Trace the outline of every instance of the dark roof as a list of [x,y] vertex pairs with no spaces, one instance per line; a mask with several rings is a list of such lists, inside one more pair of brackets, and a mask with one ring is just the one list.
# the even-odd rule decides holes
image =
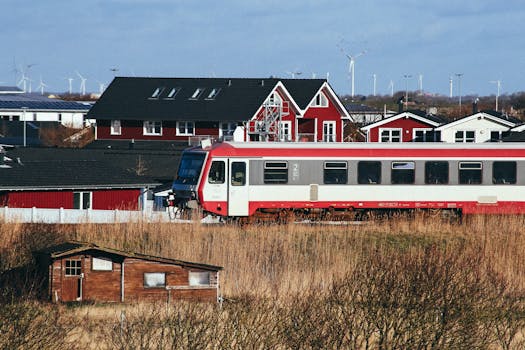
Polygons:
[[[94,161],[99,162],[128,173],[135,169],[140,165],[142,169],[142,181],[151,181],[161,183],[172,182],[176,173],[181,155],[183,149],[187,148],[187,145],[161,149],[150,149],[137,146],[132,149],[128,149],[128,141],[121,142],[123,147],[110,149],[106,148],[95,149],[83,148],[79,149],[73,148],[51,148],[19,147],[8,151],[7,156],[15,160],[19,157],[23,164],[30,162],[39,161],[52,162],[81,161]],[[143,143],[136,142],[136,145],[147,145],[148,140]]]
[[5,155],[11,159],[0,166],[0,190],[30,190],[79,189],[116,188],[138,188],[146,186],[157,186],[159,183],[145,177],[137,175],[107,162],[94,160],[47,160],[43,159],[37,160],[25,160],[14,158],[11,151]]
[[[298,105],[303,109],[307,105],[326,80],[320,79],[232,78],[150,78],[116,77],[88,113],[88,117],[94,119],[157,120],[226,121],[244,121],[253,116],[269,94],[279,81],[283,83]],[[220,89],[214,99],[207,98],[213,89]],[[204,89],[198,98],[192,99],[192,96],[198,88]],[[162,89],[157,98],[151,97],[158,88]],[[172,98],[168,96],[173,89],[178,89]]]
[[509,135],[509,136],[503,138],[502,141],[503,142],[525,142],[525,132],[517,132],[511,131]]
[[189,147],[188,142],[186,141],[174,141],[136,140],[132,141],[128,140],[96,140],[86,145],[83,149],[93,149],[116,150],[152,150],[175,151],[181,151]]
[[524,122],[523,121],[519,119],[514,117],[507,114],[504,114],[500,112],[492,110],[482,110],[479,112],[488,114],[503,120],[506,120],[515,124],[521,124]]
[[76,111],[87,112],[91,107],[91,103],[86,103],[71,101],[65,101],[58,99],[46,97],[48,96],[35,93],[0,93],[0,109],[13,110],[20,110],[25,107],[30,111],[49,110],[59,110]]
[[222,270],[223,267],[174,259],[148,255],[138,253],[128,252],[118,250],[99,246],[93,243],[80,242],[76,241],[69,241],[34,252],[36,254],[43,254],[48,255],[53,259],[68,256],[82,252],[91,251],[102,252],[120,256],[157,262],[178,265],[188,267],[199,268],[214,271]]
[[23,90],[19,88],[16,86],[0,86],[0,93],[23,93]]
[[379,110],[373,107],[368,106],[368,105],[352,103],[344,103],[345,107],[349,113],[378,113],[382,114],[384,112],[381,110]]

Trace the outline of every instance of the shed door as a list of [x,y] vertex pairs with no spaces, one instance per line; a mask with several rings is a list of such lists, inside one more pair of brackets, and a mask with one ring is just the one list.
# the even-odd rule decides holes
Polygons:
[[79,258],[73,259],[64,259],[62,269],[63,267],[62,286],[61,297],[61,301],[65,302],[78,301],[82,301],[82,285],[83,275],[82,271],[83,259]]
[[249,211],[248,208],[248,161],[231,161],[230,166],[229,196],[228,205],[228,216],[247,216]]

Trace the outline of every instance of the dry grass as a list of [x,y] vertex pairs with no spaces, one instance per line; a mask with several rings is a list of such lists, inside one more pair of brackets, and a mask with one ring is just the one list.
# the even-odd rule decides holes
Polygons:
[[[486,290],[472,309],[479,314],[496,314],[510,322],[500,333],[500,342],[485,334],[487,343],[495,344],[500,348],[513,348],[521,334],[523,314],[508,309],[521,310],[525,286],[525,218],[516,216],[482,216],[465,218],[461,223],[421,214],[412,218],[400,217],[354,225],[295,225],[255,226],[148,224],[143,223],[104,225],[65,225],[61,226],[0,224],[0,272],[30,262],[30,251],[67,239],[86,241],[113,248],[223,266],[224,270],[221,274],[222,294],[240,308],[219,312],[219,316],[228,319],[236,315],[247,322],[238,327],[255,327],[256,322],[267,322],[264,317],[274,318],[279,330],[258,329],[263,333],[282,331],[286,328],[299,339],[279,338],[279,347],[291,348],[300,343],[302,331],[288,329],[290,320],[299,317],[302,330],[313,320],[328,327],[322,332],[333,332],[333,324],[316,314],[316,310],[324,310],[335,320],[333,295],[345,295],[345,304],[356,298],[355,285],[346,285],[340,281],[353,281],[361,286],[375,280],[378,286],[388,281],[407,288],[399,288],[400,296],[412,292],[414,281],[422,279],[417,271],[440,263],[443,268],[435,273],[447,274],[446,264],[473,275],[459,275],[458,285],[472,283],[472,291]],[[101,318],[113,327],[119,324],[118,317],[123,306],[111,307],[86,306],[68,313],[70,318],[86,326],[72,333],[85,341],[99,335],[105,339],[100,344],[112,339],[123,343],[107,346],[125,348],[123,344],[137,339],[118,337],[111,333],[104,334],[95,326]],[[172,322],[182,322],[181,315],[186,313],[195,319],[183,319],[188,322],[204,322],[198,318],[199,312],[209,315],[216,313],[207,306],[185,306],[177,310],[177,320],[173,314],[165,315],[165,321],[159,329],[173,332]],[[380,333],[370,332],[369,337],[361,330],[355,341],[377,341]],[[385,341],[394,341],[391,336],[395,329],[383,334]],[[136,327],[146,321],[136,315]],[[312,340],[311,347],[326,334],[318,334],[321,338]],[[317,304],[317,309],[312,311],[308,303]],[[404,277],[413,269],[412,279]],[[368,316],[362,313],[359,325]],[[230,345],[243,339],[232,339]],[[394,340],[400,342],[407,340],[401,337]],[[411,306],[415,299],[405,301]],[[359,305],[361,311],[370,309]],[[505,336],[512,341],[503,342]],[[491,324],[490,329],[500,329]],[[499,300],[511,301],[499,304]]]

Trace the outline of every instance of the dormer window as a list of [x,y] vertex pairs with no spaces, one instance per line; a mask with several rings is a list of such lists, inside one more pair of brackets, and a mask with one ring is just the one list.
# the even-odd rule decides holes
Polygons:
[[180,88],[172,88],[169,92],[166,97],[166,99],[173,99],[175,96],[180,90]]
[[156,88],[150,97],[150,98],[154,99],[158,99],[160,95],[164,89],[164,87],[159,87],[157,88]]
[[204,90],[204,88],[197,88],[194,92],[190,98],[190,99],[194,100],[198,99]]
[[213,88],[207,96],[206,99],[208,100],[212,100],[216,98],[216,97],[219,93],[221,89],[219,88]]
[[323,92],[319,92],[314,99],[311,104],[312,107],[328,107],[328,100],[326,96]]

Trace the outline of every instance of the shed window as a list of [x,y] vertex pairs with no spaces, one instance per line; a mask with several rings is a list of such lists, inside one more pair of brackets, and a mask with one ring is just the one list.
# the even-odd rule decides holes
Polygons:
[[324,184],[347,184],[348,175],[347,162],[324,162]]
[[65,276],[80,276],[81,274],[81,260],[79,259],[68,259],[66,260],[65,261]]
[[113,267],[112,260],[104,258],[99,258],[93,257],[92,260],[92,270],[95,271],[112,271]]
[[512,161],[497,161],[493,163],[493,184],[516,184],[516,162]]
[[447,184],[449,181],[449,169],[448,162],[444,161],[426,161],[425,164],[425,184]]
[[413,184],[415,180],[415,166],[414,162],[391,162],[391,184]]
[[190,271],[189,274],[189,285],[192,286],[206,286],[210,285],[210,272],[206,271],[202,272],[198,272]]
[[92,206],[92,192],[74,192],[73,195],[73,209],[90,209]]
[[459,162],[459,184],[482,184],[482,162]]
[[166,275],[165,273],[161,273],[157,272],[155,273],[144,273],[144,287],[147,288],[162,288],[166,286],[166,278],[165,280]]
[[288,181],[288,162],[275,162],[269,161],[264,163],[264,183],[269,184],[286,184]]
[[225,162],[223,161],[213,161],[211,165],[209,174],[208,181],[211,184],[223,184],[225,181]]
[[358,164],[358,184],[381,184],[381,162],[377,161],[360,161]]

